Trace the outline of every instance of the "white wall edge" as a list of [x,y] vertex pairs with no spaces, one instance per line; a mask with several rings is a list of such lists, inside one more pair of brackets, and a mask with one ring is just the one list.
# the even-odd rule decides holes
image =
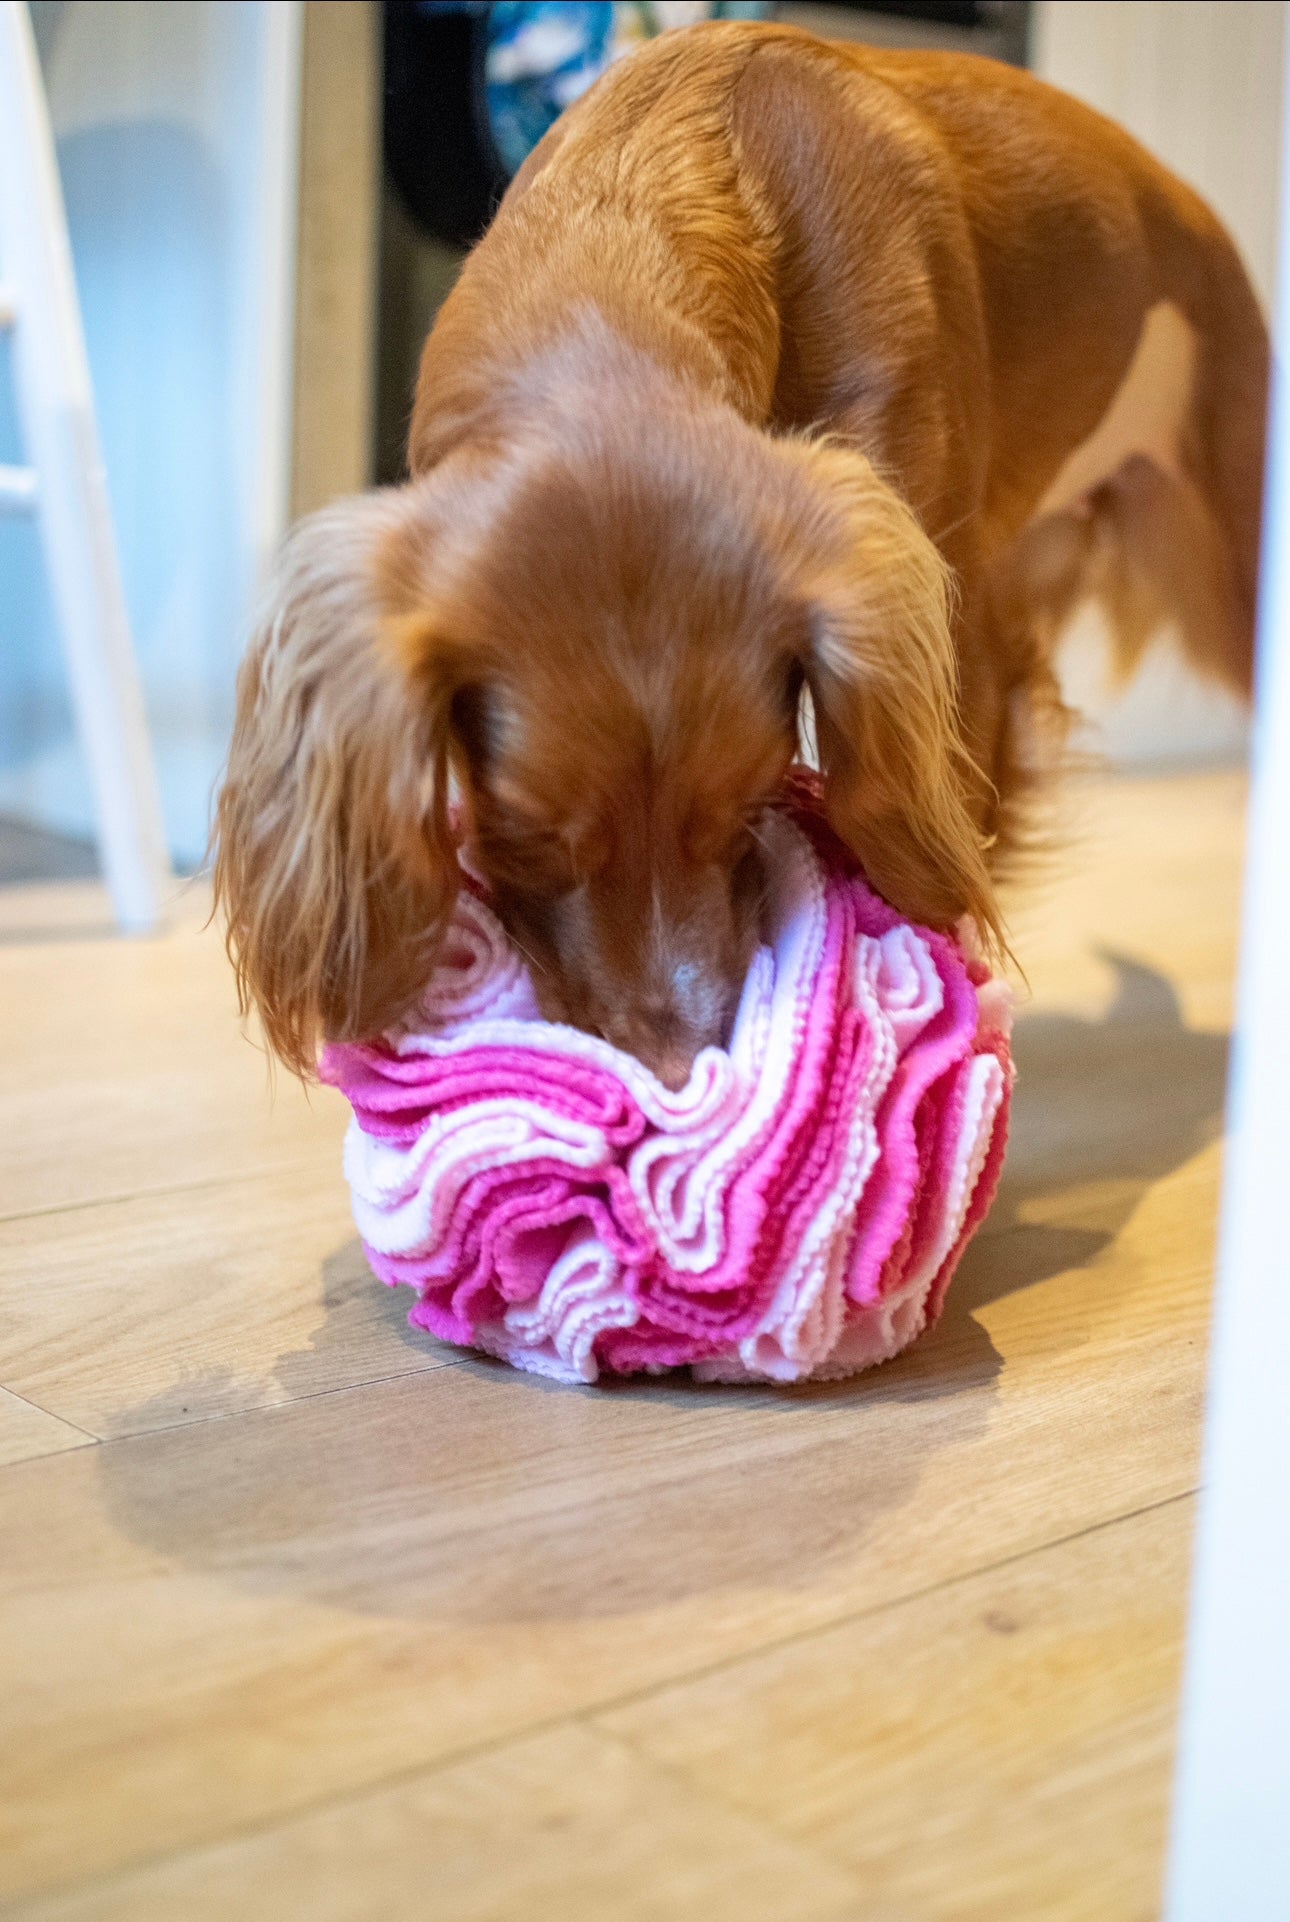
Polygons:
[[[1290,1237],[1285,1206],[1290,1183],[1290,1024],[1285,1009],[1290,959],[1290,144],[1283,131],[1275,374],[1259,619],[1259,678],[1238,1006],[1204,1454],[1204,1488],[1200,1508],[1165,1910],[1167,1922],[1283,1922],[1290,1909],[1290,1333]],[[1282,80],[1290,102],[1289,65]]]

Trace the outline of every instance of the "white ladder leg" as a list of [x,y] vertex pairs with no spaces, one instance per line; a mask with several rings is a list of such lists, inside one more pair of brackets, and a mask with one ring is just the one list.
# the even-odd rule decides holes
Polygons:
[[[15,398],[31,474],[54,605],[63,638],[74,710],[95,799],[102,863],[118,921],[125,929],[144,930],[157,925],[171,875],[141,691],[122,589],[53,139],[28,9],[22,0],[0,0],[0,262],[5,276],[3,320],[13,327]],[[7,505],[15,508],[32,481],[9,468]]]

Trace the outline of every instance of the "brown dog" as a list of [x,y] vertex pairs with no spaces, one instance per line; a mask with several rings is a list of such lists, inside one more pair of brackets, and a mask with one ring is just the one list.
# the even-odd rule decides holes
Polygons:
[[701,1045],[722,1038],[756,933],[759,817],[795,755],[801,690],[812,695],[831,820],[880,888],[909,918],[946,925],[967,911],[997,936],[996,879],[1024,832],[1024,800],[1043,767],[1045,724],[1062,719],[1049,654],[1064,614],[1090,591],[1109,600],[1130,652],[1168,611],[1200,666],[1249,684],[1267,370],[1266,329],[1231,241],[1203,203],[1110,122],[1022,73],[972,58],[832,46],[790,29],[725,24],[666,36],[615,68],[556,125],[522,170],[427,340],[410,434],[410,486],[334,506],[294,533],[239,684],[239,715],[220,809],[217,879],[240,981],[280,1056],[307,1071],[321,1038],[369,1035],[404,1013],[426,978],[458,885],[446,807],[455,772],[480,860],[550,1014],[605,1034],[676,1083]]

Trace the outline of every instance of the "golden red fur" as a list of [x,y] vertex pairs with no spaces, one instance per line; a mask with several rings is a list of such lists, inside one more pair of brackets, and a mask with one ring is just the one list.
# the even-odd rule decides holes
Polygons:
[[[1089,590],[1103,594],[1134,643],[1166,611],[1201,667],[1249,684],[1268,345],[1256,302],[1230,240],[1202,202],[1111,123],[1022,73],[974,59],[832,46],[787,28],[724,25],[667,36],[618,66],[563,118],[523,168],[427,340],[410,431],[410,485],[329,509],[293,534],[239,685],[239,716],[220,808],[217,880],[240,982],[281,1058],[307,1071],[322,1038],[370,1035],[405,1011],[423,982],[458,886],[446,798],[455,771],[481,861],[550,1014],[604,1033],[675,1079],[728,1021],[757,925],[759,816],[795,755],[801,690],[813,698],[830,817],[878,886],[908,917],[945,925],[966,912],[998,936],[997,878],[1025,834],[1025,805],[1061,719],[1050,649],[1063,615]],[[1062,498],[1059,478],[1107,414],[1162,303],[1195,347],[1180,420]]]

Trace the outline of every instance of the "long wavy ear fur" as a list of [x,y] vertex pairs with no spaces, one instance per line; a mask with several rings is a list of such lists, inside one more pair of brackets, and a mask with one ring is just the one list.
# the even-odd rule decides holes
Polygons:
[[415,676],[391,633],[377,574],[383,552],[408,521],[407,491],[390,490],[336,503],[302,523],[287,541],[238,679],[236,724],[217,814],[214,883],[244,1013],[254,1005],[274,1054],[301,1076],[312,1073],[323,1040],[371,1037],[405,1012],[423,986],[455,898],[459,874],[448,822],[448,733],[453,681],[424,644]]
[[988,944],[1001,942],[999,911],[972,802],[982,783],[962,743],[957,710],[957,670],[950,628],[952,582],[944,562],[910,509],[858,452],[825,442],[804,442],[791,448],[807,472],[823,514],[803,584],[808,613],[808,636],[803,668],[813,701],[827,812],[834,828],[858,856],[875,887],[907,918],[946,927],[970,913]]

